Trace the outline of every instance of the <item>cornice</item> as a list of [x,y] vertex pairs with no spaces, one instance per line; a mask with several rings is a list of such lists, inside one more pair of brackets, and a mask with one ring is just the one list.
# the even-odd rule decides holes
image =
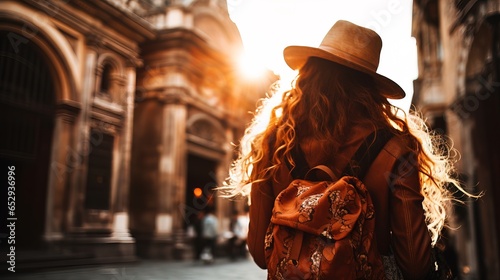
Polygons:
[[[137,56],[139,51],[137,44],[144,41],[152,39],[157,35],[151,24],[145,20],[132,13],[127,13],[113,6],[106,1],[90,1],[76,0],[67,2],[59,1],[35,1],[23,0],[26,4],[45,14],[48,17],[58,21],[70,27],[89,38],[95,37],[102,40],[100,44],[126,56]],[[101,29],[94,20],[100,21],[102,25],[106,25],[115,31],[118,36],[108,33]],[[130,45],[130,40],[136,43]]]

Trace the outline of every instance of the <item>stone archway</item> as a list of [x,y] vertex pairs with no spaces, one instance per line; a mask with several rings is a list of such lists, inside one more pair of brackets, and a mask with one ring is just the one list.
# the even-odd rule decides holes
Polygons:
[[45,230],[48,182],[52,143],[52,138],[55,124],[56,90],[54,83],[54,72],[50,67],[50,62],[39,47],[34,43],[29,41],[21,45],[13,44],[12,38],[22,38],[20,34],[13,31],[1,30],[0,36],[0,120],[3,135],[0,139],[0,160],[3,168],[7,165],[14,166],[16,183],[15,190],[16,206],[14,215],[17,219],[16,226],[16,244],[19,249],[36,249],[41,247],[43,242],[42,238]]
[[[1,20],[0,29],[2,33],[1,42],[4,48],[2,66],[10,68],[9,72],[2,71],[0,75],[13,75],[23,63],[33,64],[34,68],[23,72],[18,81],[13,81],[10,77],[2,76],[2,85],[20,89],[15,93],[8,93],[2,89],[3,96],[17,95],[14,99],[7,97],[3,98],[1,113],[10,121],[13,115],[8,113],[8,109],[19,115],[17,122],[28,122],[23,131],[16,132],[23,140],[35,142],[35,155],[24,157],[19,155],[20,148],[1,145],[7,151],[2,153],[2,164],[14,161],[18,163],[27,174],[19,174],[18,179],[23,178],[26,187],[22,190],[30,192],[24,202],[27,206],[18,206],[27,209],[17,213],[28,218],[23,221],[19,220],[19,231],[27,234],[18,238],[29,240],[23,243],[25,249],[36,249],[63,238],[67,206],[66,190],[72,168],[68,153],[74,148],[73,136],[74,122],[80,111],[78,91],[79,81],[76,77],[78,70],[76,57],[69,44],[53,25],[46,21],[35,21],[39,13],[14,2],[8,3],[0,7]],[[2,128],[7,125],[22,127],[14,123],[1,120]],[[27,73],[34,73],[34,79],[27,79]],[[13,59],[9,64],[5,62],[6,57]],[[17,145],[22,145],[24,141],[18,141]],[[30,59],[36,57],[36,62]],[[33,130],[29,126],[38,128]]]
[[[190,226],[196,229],[200,221],[199,217],[208,211],[213,211],[218,218],[219,224],[218,230],[221,237],[230,213],[228,201],[219,197],[215,189],[222,182],[221,174],[225,174],[227,166],[227,142],[225,130],[220,120],[201,112],[191,114],[186,123],[186,136],[187,140],[185,200],[184,219],[184,227],[188,230]],[[221,253],[218,249],[217,254]]]
[[218,181],[217,171],[226,156],[225,151],[222,147],[226,142],[224,130],[219,121],[203,113],[198,113],[191,116],[188,120],[186,125],[187,139],[188,143],[187,147],[187,162],[186,197],[185,201],[187,210],[197,212],[206,210],[208,208],[216,209],[218,207],[217,203],[217,199],[213,189],[217,187]]

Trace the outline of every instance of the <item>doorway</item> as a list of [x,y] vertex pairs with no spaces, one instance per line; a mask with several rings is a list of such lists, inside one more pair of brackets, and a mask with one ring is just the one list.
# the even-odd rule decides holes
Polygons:
[[[15,195],[15,211],[11,214],[16,217],[16,249],[39,249],[42,245],[42,238],[44,230],[47,194],[47,187],[54,123],[55,99],[54,80],[49,67],[50,63],[39,48],[33,42],[26,39],[26,44],[14,45],[9,38],[23,38],[20,34],[8,31],[0,31],[0,121],[2,132],[0,139],[0,162],[3,176],[7,176],[7,166],[14,167],[15,192],[10,194]],[[6,177],[3,182],[8,182]]]
[[213,160],[193,154],[188,154],[187,167],[188,167],[186,185],[185,217],[184,222],[185,220],[184,226],[186,227],[195,223],[199,213],[211,209],[216,209],[216,200],[214,188],[217,186],[216,173],[217,162]]

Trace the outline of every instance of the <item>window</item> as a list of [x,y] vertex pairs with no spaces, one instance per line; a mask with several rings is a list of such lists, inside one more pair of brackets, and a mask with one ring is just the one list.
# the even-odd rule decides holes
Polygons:
[[111,65],[109,64],[105,64],[103,68],[101,79],[100,89],[99,90],[101,94],[104,94],[111,95],[110,90],[111,90],[112,80],[112,75],[113,69]]
[[111,135],[103,133],[96,129],[92,129],[89,146],[90,151],[88,161],[88,166],[87,181],[85,193],[85,208],[88,209],[109,210],[110,206],[111,181],[112,169],[112,160],[114,141],[114,137]]

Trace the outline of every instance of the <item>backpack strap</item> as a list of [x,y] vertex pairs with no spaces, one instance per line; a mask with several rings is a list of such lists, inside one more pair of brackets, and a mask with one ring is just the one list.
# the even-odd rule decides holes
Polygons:
[[[375,159],[389,140],[394,136],[389,130],[381,129],[373,132],[365,138],[358,149],[355,153],[350,161],[344,169],[341,176],[354,176],[363,179],[366,175],[368,170]],[[288,161],[285,161],[294,179],[301,178],[305,178],[309,171],[311,170],[308,165],[304,154],[299,145],[295,145],[297,146],[292,150],[291,155],[296,164],[294,168]],[[315,167],[314,169],[320,169]],[[327,174],[331,176],[328,172]]]
[[342,174],[348,176],[354,176],[363,179],[366,175],[368,170],[375,159],[387,143],[394,135],[387,130],[383,129],[372,132],[369,136],[367,136],[364,140],[344,170]]
[[328,175],[328,176],[331,180],[332,181],[336,181],[339,179],[330,168],[325,165],[317,165],[309,170],[304,177],[305,178],[310,178],[315,174],[311,175],[310,174],[310,173],[316,170],[319,170]]
[[305,158],[305,156],[301,148],[299,143],[297,143],[291,152],[291,156],[294,162],[295,162],[295,166],[293,167],[289,161],[285,159],[285,163],[286,163],[289,170],[290,170],[291,174],[294,179],[301,178],[305,178],[307,174],[310,169]]

